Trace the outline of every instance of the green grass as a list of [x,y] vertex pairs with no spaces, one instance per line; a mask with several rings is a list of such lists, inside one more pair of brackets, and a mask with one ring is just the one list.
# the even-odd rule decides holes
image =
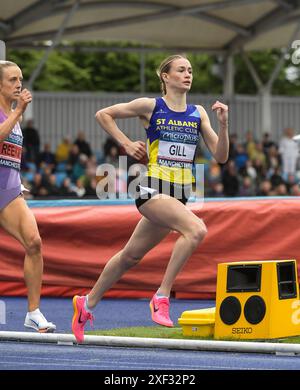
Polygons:
[[300,336],[294,336],[292,337],[282,338],[277,340],[278,342],[289,343],[293,343],[297,344],[300,343]]
[[153,338],[157,338],[180,339],[189,339],[193,337],[187,337],[183,336],[182,331],[180,327],[169,328],[157,326],[152,327],[137,327],[119,328],[104,330],[98,330],[86,332],[86,334],[95,335],[115,336],[124,337],[132,337]]
[[[117,328],[112,329],[89,331],[85,334],[94,335],[108,336],[129,337],[154,338],[179,339],[208,340],[213,340],[213,338],[211,337],[183,336],[182,329],[181,327],[176,327],[170,328],[159,326],[154,326],[150,327],[139,327]],[[300,343],[300,336],[294,336],[296,337],[279,338],[281,339],[262,340],[267,342],[292,343],[296,344]],[[229,338],[223,339],[224,340],[236,341],[235,339]],[[261,340],[239,340],[242,341],[263,341]]]

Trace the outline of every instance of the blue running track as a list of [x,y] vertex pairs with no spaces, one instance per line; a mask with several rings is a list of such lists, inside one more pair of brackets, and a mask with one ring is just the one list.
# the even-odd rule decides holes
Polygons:
[[[0,342],[0,370],[101,370],[118,372],[120,370],[158,370],[174,370],[178,372],[189,370],[300,370],[300,356],[280,356],[265,354],[257,354],[172,350],[144,348],[129,348],[89,346],[45,344],[20,342]],[[134,326],[152,326],[148,300],[105,299],[96,307],[94,329],[103,329]],[[71,299],[57,298],[42,298],[41,309],[48,319],[56,323],[58,333],[70,333],[71,320],[73,311]],[[23,325],[26,309],[26,299],[6,297],[0,300],[6,304],[6,324],[0,324],[0,331],[26,331]],[[183,311],[199,309],[214,306],[214,301],[171,300],[171,316],[175,323]]]

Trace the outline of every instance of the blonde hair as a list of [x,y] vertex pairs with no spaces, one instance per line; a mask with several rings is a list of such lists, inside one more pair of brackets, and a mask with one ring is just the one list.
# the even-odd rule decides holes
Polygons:
[[0,60],[0,81],[4,80],[3,79],[3,72],[5,68],[12,66],[17,66],[18,68],[18,65],[16,63],[9,61]]
[[187,59],[187,57],[183,54],[175,54],[177,55],[172,55],[163,60],[160,65],[157,69],[156,72],[160,80],[160,84],[162,93],[164,95],[166,95],[167,91],[166,90],[166,86],[162,76],[163,73],[168,73],[171,67],[172,62],[178,59],[183,59],[181,58]]

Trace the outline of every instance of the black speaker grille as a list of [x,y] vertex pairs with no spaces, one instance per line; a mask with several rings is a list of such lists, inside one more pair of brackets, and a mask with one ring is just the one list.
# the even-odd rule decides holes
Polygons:
[[228,325],[231,325],[238,321],[239,318],[241,314],[241,305],[239,301],[236,297],[232,296],[229,296],[223,300],[220,307],[220,317],[223,322]]
[[282,263],[278,262],[277,265],[278,287],[279,293],[279,299],[288,299],[297,297],[296,276],[295,266],[295,262],[293,261],[291,262],[284,262]]
[[244,265],[232,265],[228,266],[227,275],[227,282],[226,291],[231,293],[238,292],[256,292],[260,291],[261,287],[261,274],[262,264],[247,265],[243,264]]
[[244,308],[244,315],[246,320],[251,324],[256,324],[260,323],[263,319],[265,315],[266,311],[266,306],[264,301],[262,297],[254,295],[249,298],[246,302]]

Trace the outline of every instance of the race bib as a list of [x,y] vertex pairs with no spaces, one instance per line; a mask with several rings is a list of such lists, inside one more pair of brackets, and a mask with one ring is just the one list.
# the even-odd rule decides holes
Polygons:
[[0,166],[3,166],[8,168],[12,168],[16,170],[20,171],[22,154],[22,143],[23,137],[20,135],[12,134],[4,141],[0,143]]
[[164,166],[171,167],[187,168],[191,168],[194,158],[196,148],[198,140],[198,136],[194,134],[190,134],[182,133],[171,131],[162,131],[160,136],[157,163]]

